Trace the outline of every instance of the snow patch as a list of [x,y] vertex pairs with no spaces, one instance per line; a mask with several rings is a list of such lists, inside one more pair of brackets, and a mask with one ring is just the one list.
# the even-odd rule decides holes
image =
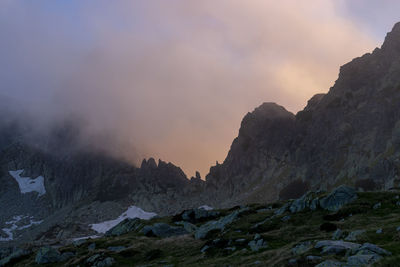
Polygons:
[[[8,236],[6,237],[0,237],[0,242],[11,241],[14,239],[14,235],[13,232],[17,230],[21,230],[29,228],[34,225],[40,224],[44,221],[34,221],[32,215],[31,217],[27,216],[19,215],[18,216],[14,216],[12,220],[4,223],[7,225],[9,225],[11,226],[7,228],[3,228],[2,231]],[[27,219],[25,218],[29,218],[29,224],[21,226],[16,225],[23,219]]]
[[200,206],[199,209],[202,209],[208,211],[208,210],[212,210],[215,209],[207,205],[202,205],[204,206]]
[[128,210],[121,215],[116,219],[114,220],[106,221],[99,223],[90,225],[93,230],[99,233],[105,233],[112,228],[127,218],[137,218],[145,220],[148,220],[152,218],[157,215],[156,213],[148,212],[146,212],[140,208],[135,206],[130,206]]
[[24,170],[18,170],[14,171],[9,171],[9,173],[17,182],[19,186],[21,193],[23,194],[31,192],[36,192],[40,195],[37,196],[39,197],[45,194],[46,192],[44,184],[44,177],[40,176],[35,179],[34,179],[27,177],[23,177],[19,176],[23,173]]

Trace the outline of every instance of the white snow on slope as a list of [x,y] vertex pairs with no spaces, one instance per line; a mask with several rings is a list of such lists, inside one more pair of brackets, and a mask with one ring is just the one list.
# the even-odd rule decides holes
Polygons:
[[99,233],[105,233],[112,228],[118,224],[122,221],[127,218],[137,218],[141,219],[148,220],[152,218],[157,215],[156,213],[148,212],[146,212],[140,208],[135,206],[130,206],[126,212],[125,212],[115,220],[106,221],[99,223],[90,225],[92,229]]
[[37,177],[36,179],[32,179],[28,177],[23,177],[19,176],[23,173],[24,170],[19,170],[15,171],[9,171],[10,175],[16,180],[19,186],[21,193],[23,194],[31,192],[35,192],[39,193],[39,197],[45,194],[46,192],[44,184],[44,177],[42,176]]
[[205,205],[201,206],[198,208],[201,209],[208,211],[209,210],[213,210],[213,208],[209,206]]
[[10,241],[14,239],[14,234],[12,233],[16,230],[22,230],[28,228],[32,227],[31,226],[39,224],[43,222],[44,221],[34,221],[32,216],[28,219],[30,220],[29,224],[21,226],[19,226],[16,224],[22,220],[22,219],[29,218],[27,217],[29,216],[17,215],[19,216],[14,216],[12,220],[4,223],[7,225],[11,225],[10,226],[9,228],[3,228],[2,230],[5,234],[6,232],[7,237],[0,237],[0,242]]

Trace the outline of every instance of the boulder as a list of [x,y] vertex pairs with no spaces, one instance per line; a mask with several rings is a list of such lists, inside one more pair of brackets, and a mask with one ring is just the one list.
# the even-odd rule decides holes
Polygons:
[[106,236],[119,236],[133,231],[137,231],[141,227],[143,226],[142,222],[143,221],[137,218],[130,219],[132,218],[127,218],[105,233]]
[[288,211],[291,205],[291,203],[290,202],[286,203],[280,208],[273,213],[278,216],[283,214],[287,211]]
[[341,238],[343,235],[343,231],[339,229],[338,229],[333,233],[332,238],[333,240],[337,240],[341,239]]
[[305,253],[312,249],[313,247],[312,242],[310,241],[306,241],[298,244],[294,247],[292,249],[292,254],[296,255],[300,255]]
[[119,252],[124,250],[127,248],[124,246],[111,246],[106,249],[113,252]]
[[358,249],[357,254],[375,254],[383,256],[388,256],[392,255],[392,253],[373,244],[367,243],[365,243]]
[[331,260],[327,260],[323,262],[322,262],[319,264],[314,267],[345,267],[345,263],[337,261]]
[[165,223],[156,223],[156,224],[149,226],[145,226],[141,231],[144,235],[149,236],[161,237],[162,238],[174,236],[184,235],[190,233],[181,227],[174,227],[169,225]]
[[351,187],[345,186],[340,186],[334,190],[327,196],[319,200],[320,207],[326,210],[333,211],[337,211],[342,207],[347,204],[357,199],[357,194],[355,189]]
[[315,248],[319,249],[323,249],[326,247],[341,247],[345,250],[356,251],[362,246],[359,244],[348,242],[343,241],[339,240],[340,241],[327,240],[323,240],[325,241],[318,241],[315,246]]
[[237,219],[240,214],[248,210],[248,208],[243,208],[239,210],[237,210],[228,215],[223,217],[216,221],[211,221],[204,224],[199,227],[195,232],[195,238],[198,239],[203,239],[212,231],[216,231],[214,230],[220,231],[224,230],[225,226],[232,223],[233,222]]
[[186,231],[190,233],[194,232],[197,228],[196,226],[188,222],[182,221],[178,222],[175,223],[175,224],[183,226],[183,227]]
[[289,209],[292,213],[295,213],[300,212],[306,209],[316,210],[317,209],[319,205],[318,203],[318,199],[315,192],[308,192],[300,198],[293,201]]
[[74,257],[75,257],[75,253],[71,252],[65,252],[61,254],[60,258],[60,262],[65,262]]
[[365,230],[357,230],[350,232],[348,235],[345,239],[347,241],[356,241],[358,237],[366,232]]
[[9,265],[11,261],[18,259],[18,258],[26,256],[30,254],[31,253],[29,250],[21,249],[17,249],[10,254],[0,260],[0,267]]
[[248,245],[252,251],[259,251],[260,249],[267,248],[268,246],[267,241],[266,243],[263,239],[259,239],[257,240],[253,240],[248,243]]
[[110,257],[108,257],[103,260],[99,261],[94,265],[97,267],[108,267],[114,265],[115,261],[114,258]]
[[381,208],[382,205],[381,202],[378,203],[373,206],[373,209],[377,209]]
[[184,211],[180,216],[181,216],[182,220],[188,222],[193,223],[197,223],[202,222],[213,219],[219,216],[221,214],[217,211],[201,208],[197,208],[199,209],[192,209]]
[[50,247],[51,246],[47,246],[39,249],[36,255],[36,256],[35,260],[37,264],[41,264],[52,263],[60,262],[61,258],[61,255],[59,251],[54,248]]
[[348,257],[347,261],[347,265],[350,266],[366,266],[374,263],[380,260],[381,258],[381,257],[375,254],[370,254],[372,255],[356,255]]

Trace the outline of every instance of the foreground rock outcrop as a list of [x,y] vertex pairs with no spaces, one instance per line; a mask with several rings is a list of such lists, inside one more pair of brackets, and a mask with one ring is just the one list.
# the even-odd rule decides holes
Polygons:
[[[358,267],[375,265],[380,266],[397,266],[400,247],[398,240],[400,208],[397,204],[400,194],[400,192],[356,192],[356,197],[351,196],[351,201],[341,202],[340,207],[336,205],[334,211],[318,206],[314,209],[306,208],[294,212],[288,208],[298,201],[303,202],[306,197],[288,201],[265,204],[255,204],[229,209],[216,210],[218,213],[193,222],[194,231],[187,231],[176,222],[177,217],[171,216],[154,218],[148,221],[136,219],[122,221],[112,229],[106,235],[79,241],[64,245],[54,244],[53,247],[36,245],[27,246],[17,249],[0,251],[0,267],[11,262],[15,266],[44,266],[48,263],[69,266],[223,266],[291,266],[295,267],[306,266],[335,266]],[[346,187],[340,187],[332,192],[308,192],[306,196],[313,196],[317,199],[330,198],[350,189]],[[334,225],[342,230],[334,231],[321,225]],[[356,237],[353,241],[342,240],[349,235]],[[381,204],[379,209],[373,209],[377,202]],[[377,233],[377,228],[382,229],[382,233]],[[187,210],[190,215],[194,210]]]

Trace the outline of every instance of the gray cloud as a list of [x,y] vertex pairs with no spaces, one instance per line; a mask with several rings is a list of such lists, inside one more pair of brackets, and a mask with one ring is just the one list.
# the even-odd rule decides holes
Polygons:
[[71,114],[85,118],[88,136],[100,133],[116,144],[112,150],[135,162],[145,156],[156,156],[179,165],[191,176],[197,168],[204,174],[215,160],[223,161],[231,142],[237,133],[241,118],[249,111],[265,101],[275,101],[294,111],[299,111],[313,94],[327,90],[336,77],[341,64],[374,48],[376,41],[357,29],[352,21],[338,15],[335,1],[307,1],[307,6],[298,1],[241,1],[237,0],[201,1],[174,0],[170,1],[85,1],[72,1],[68,7],[54,1],[46,1],[42,4],[8,0],[0,3],[0,34],[4,37],[0,43],[0,74],[2,93],[18,100],[21,106],[29,108],[42,126]]

